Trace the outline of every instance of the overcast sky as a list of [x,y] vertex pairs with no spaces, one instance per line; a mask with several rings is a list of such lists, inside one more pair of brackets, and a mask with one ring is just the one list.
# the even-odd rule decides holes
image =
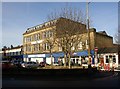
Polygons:
[[[52,12],[55,10],[58,10],[58,12],[61,8],[66,6],[66,4],[65,2],[3,2],[2,5],[2,46],[6,46],[10,47],[10,45],[16,46],[22,44],[23,35],[22,35],[27,29],[27,28],[41,24],[47,21],[47,16]],[[89,4],[90,8],[89,9],[90,13],[90,17],[92,21],[92,23],[91,27],[97,28],[96,29],[97,31],[101,31],[105,30],[108,34],[108,35],[113,36],[117,33],[118,25],[118,3],[116,2],[92,2]],[[72,3],[67,3],[70,6],[74,8],[80,9],[83,13],[84,14],[85,14],[86,8],[86,3],[80,2],[74,2],[76,3],[70,2]]]

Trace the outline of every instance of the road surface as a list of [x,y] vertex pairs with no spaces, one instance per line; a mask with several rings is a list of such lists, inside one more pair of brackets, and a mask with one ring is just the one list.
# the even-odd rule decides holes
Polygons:
[[[5,87],[119,87],[120,83],[120,72],[115,72],[110,74],[106,73],[97,74],[89,78],[90,77],[83,77],[82,79],[82,76],[78,77],[69,76],[67,77],[55,77],[51,76],[45,77],[31,76],[21,77],[23,76],[15,77],[3,77],[2,81],[2,85],[3,89]],[[101,75],[103,76],[104,74],[104,77],[101,77]]]

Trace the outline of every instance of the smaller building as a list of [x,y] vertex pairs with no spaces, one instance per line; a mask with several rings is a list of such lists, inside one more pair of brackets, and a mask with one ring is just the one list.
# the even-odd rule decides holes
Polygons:
[[102,48],[98,49],[98,58],[100,58],[96,61],[101,64],[103,65],[101,66],[109,65],[111,69],[113,67],[118,67],[119,63],[118,52],[118,47],[104,47],[106,48]]
[[1,48],[0,50],[0,62],[2,60],[3,54],[3,50]]
[[10,47],[7,48],[3,48],[2,51],[2,60],[10,60],[8,61],[17,60],[23,60],[23,49],[22,51],[23,47],[22,45],[20,46],[19,46],[8,48]]

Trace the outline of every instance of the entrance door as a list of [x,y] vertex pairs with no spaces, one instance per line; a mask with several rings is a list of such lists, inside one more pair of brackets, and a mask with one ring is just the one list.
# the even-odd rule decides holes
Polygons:
[[31,61],[31,58],[28,58],[28,61]]

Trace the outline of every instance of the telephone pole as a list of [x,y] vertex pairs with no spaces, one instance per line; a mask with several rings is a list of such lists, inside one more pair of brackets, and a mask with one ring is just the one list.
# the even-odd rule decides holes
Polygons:
[[87,2],[86,9],[87,21],[87,26],[86,27],[88,35],[88,54],[89,60],[88,61],[88,65],[91,65],[91,55],[90,50],[91,52],[90,41],[90,34],[89,21],[89,3],[91,2]]

